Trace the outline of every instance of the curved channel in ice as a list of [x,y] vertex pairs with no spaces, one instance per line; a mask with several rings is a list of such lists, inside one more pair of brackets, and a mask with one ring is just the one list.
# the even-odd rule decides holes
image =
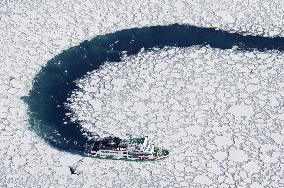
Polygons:
[[204,46],[208,45],[213,48],[226,49],[231,49],[238,45],[237,50],[246,51],[251,51],[255,49],[259,51],[273,50],[284,51],[284,39],[279,37],[271,38],[256,36],[245,36],[235,33],[230,33],[212,28],[201,28],[192,26],[175,24],[167,26],[157,26],[129,29],[96,37],[90,41],[84,41],[79,45],[64,51],[49,61],[46,66],[41,69],[34,79],[33,87],[28,96],[24,98],[28,105],[31,128],[37,132],[41,137],[55,147],[69,151],[78,152],[82,152],[89,143],[88,131],[83,129],[79,121],[72,121],[70,117],[65,115],[72,113],[65,105],[68,99],[72,94],[78,88],[75,81],[81,78],[89,72],[99,68],[105,62],[120,62],[123,57],[137,54],[143,49],[150,52],[154,47],[163,48],[167,46],[176,47],[188,47],[197,45]]

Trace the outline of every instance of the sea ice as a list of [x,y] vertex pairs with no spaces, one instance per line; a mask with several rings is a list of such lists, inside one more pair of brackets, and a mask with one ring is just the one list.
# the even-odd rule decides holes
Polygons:
[[248,160],[248,156],[245,151],[241,150],[230,150],[229,153],[229,159],[235,162],[244,162]]
[[[119,135],[130,133],[143,133],[149,135],[156,144],[171,149],[171,153],[178,156],[179,162],[172,156],[166,160],[149,163],[135,163],[123,161],[98,160],[91,158],[84,158],[84,163],[77,168],[82,172],[79,176],[71,175],[68,165],[76,161],[71,155],[53,148],[28,129],[27,109],[20,97],[27,95],[32,86],[33,78],[48,61],[64,50],[94,36],[129,28],[180,23],[254,35],[269,36],[284,36],[283,28],[284,0],[265,1],[251,0],[225,1],[215,0],[203,2],[199,0],[184,1],[160,0],[133,1],[133,0],[109,1],[50,1],[4,1],[0,7],[1,16],[0,23],[0,62],[0,104],[1,134],[0,154],[1,158],[0,169],[0,187],[151,187],[186,187],[196,185],[202,187],[249,187],[253,188],[272,187],[283,187],[283,131],[284,112],[280,109],[283,99],[283,53],[278,51],[248,52],[207,48],[173,49],[138,54],[138,56],[126,59],[127,65],[102,67],[101,72],[91,73],[88,79],[90,87],[84,81],[81,87],[86,93],[76,92],[78,100],[72,102],[75,119],[79,119],[85,128],[93,132],[101,133],[105,131]],[[149,108],[148,112],[143,106],[141,114],[132,112],[134,101],[145,103]],[[179,97],[184,110],[176,106],[172,108],[168,100]],[[228,136],[242,138],[241,142],[232,144]],[[174,110],[179,116],[170,120],[170,115]],[[176,162],[183,171],[179,171],[174,168]],[[206,147],[210,144],[229,147]],[[180,131],[186,132],[182,138],[178,137]],[[104,90],[99,88],[102,84],[107,82]],[[233,118],[232,114],[238,116],[251,118]],[[30,135],[27,140],[23,133]],[[139,67],[139,63],[144,62],[144,66]],[[226,136],[222,142],[220,135]],[[190,161],[196,161],[192,167]],[[210,169],[205,165],[210,163]],[[177,62],[182,65],[176,67]],[[255,174],[250,176],[247,172]]]
[[206,185],[211,185],[212,184],[212,180],[207,176],[203,175],[197,175],[193,180],[194,183]]
[[236,116],[242,116],[249,117],[253,115],[254,114],[254,110],[252,106],[244,105],[235,105],[231,106],[228,110],[228,112],[229,112],[235,115]]

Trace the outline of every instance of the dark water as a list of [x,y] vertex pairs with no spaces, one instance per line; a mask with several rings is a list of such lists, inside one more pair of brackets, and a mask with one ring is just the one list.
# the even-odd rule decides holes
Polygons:
[[238,46],[237,50],[246,51],[251,51],[255,49],[259,51],[275,50],[284,51],[284,38],[277,37],[271,38],[256,36],[246,36],[239,34],[227,32],[210,28],[202,28],[186,25],[180,25],[176,24],[167,26],[155,26],[140,28],[127,29],[104,35],[98,36],[90,41],[84,41],[79,45],[66,50],[49,61],[34,78],[33,86],[27,97],[23,97],[28,106],[29,112],[29,121],[32,129],[42,138],[51,145],[59,149],[65,150],[70,152],[81,153],[85,150],[86,146],[93,141],[88,141],[87,132],[82,132],[80,122],[72,122],[65,114],[70,112],[64,105],[71,93],[77,88],[74,81],[81,78],[88,72],[99,68],[105,61],[120,62],[123,51],[127,51],[127,55],[136,55],[142,48],[149,50],[154,47],[162,48],[166,46],[179,47],[188,47],[196,45],[204,46],[208,45],[214,48],[225,49],[230,49],[234,46]]

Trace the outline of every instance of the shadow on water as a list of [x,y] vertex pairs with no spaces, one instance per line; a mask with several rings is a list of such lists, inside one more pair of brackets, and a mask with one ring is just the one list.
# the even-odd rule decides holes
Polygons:
[[186,25],[173,24],[166,26],[155,26],[140,28],[127,29],[113,33],[98,36],[89,41],[85,41],[78,45],[64,51],[47,62],[47,63],[34,78],[33,86],[29,93],[29,95],[23,98],[28,106],[29,114],[29,121],[31,128],[42,138],[52,146],[62,150],[77,153],[83,153],[87,146],[91,142],[86,135],[87,132],[82,131],[80,122],[73,122],[65,114],[71,112],[64,105],[70,95],[77,87],[74,81],[83,77],[86,73],[98,69],[105,61],[116,62],[120,62],[124,51],[128,56],[137,54],[141,49],[150,50],[155,47],[162,48],[166,46],[177,47],[188,47],[196,45],[203,46],[208,45],[213,48],[226,49],[231,49],[237,45],[237,50],[246,51],[251,51],[255,49],[259,51],[274,50],[284,51],[284,38],[278,37],[271,38],[258,36],[245,36],[240,34],[228,32],[211,28],[203,28]]

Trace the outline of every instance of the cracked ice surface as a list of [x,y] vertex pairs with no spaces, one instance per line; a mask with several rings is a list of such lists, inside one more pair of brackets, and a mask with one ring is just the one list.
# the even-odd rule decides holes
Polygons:
[[[283,151],[284,131],[282,127],[284,119],[283,106],[283,58],[283,54],[242,53],[216,51],[217,55],[215,62],[223,70],[207,69],[201,66],[200,70],[205,70],[204,75],[220,76],[229,80],[222,85],[225,92],[215,95],[214,87],[205,87],[207,80],[197,78],[191,82],[204,87],[200,97],[194,93],[201,89],[197,87],[188,94],[186,107],[199,107],[188,113],[195,116],[176,129],[172,130],[175,135],[181,132],[181,137],[170,140],[173,144],[159,136],[154,141],[158,144],[171,148],[174,155],[167,161],[156,163],[130,163],[119,161],[106,161],[86,158],[80,168],[83,173],[79,176],[71,176],[68,167],[76,162],[81,157],[52,149],[28,129],[26,108],[20,97],[26,95],[32,84],[33,77],[46,62],[64,49],[77,44],[83,40],[101,34],[127,28],[161,24],[184,23],[200,26],[212,27],[235,32],[243,32],[255,35],[276,36],[283,36],[284,21],[284,0],[267,1],[253,0],[249,1],[241,0],[230,1],[222,0],[201,1],[197,0],[181,1],[164,0],[126,1],[55,1],[9,1],[1,2],[0,9],[0,112],[1,131],[0,158],[0,187],[109,187],[113,186],[128,187],[134,186],[155,187],[169,186],[173,187],[192,186],[228,187],[230,185],[242,187],[283,187]],[[167,122],[175,122],[171,124],[159,124],[159,128],[167,132],[168,126],[180,124],[185,111],[169,115],[169,111],[165,111]],[[147,94],[135,98],[143,98],[144,105],[138,101],[130,107],[144,115],[137,122],[147,118],[146,104]],[[107,126],[107,118],[101,119],[101,126],[97,122],[96,132],[103,126],[112,131],[116,126]],[[183,105],[173,101],[168,101],[168,106],[176,111]],[[124,87],[131,82],[127,79],[122,82],[113,81],[113,86]],[[93,106],[105,108],[104,103],[92,100]],[[163,83],[155,82],[151,84],[161,87],[165,91],[170,90],[163,87]],[[182,148],[182,143],[193,143],[188,149]],[[203,116],[218,119],[209,123]],[[247,61],[246,66],[238,67],[243,59]],[[241,73],[249,79],[241,83]],[[165,87],[179,88],[169,83]],[[249,113],[242,115],[244,106]],[[207,55],[203,57],[190,57],[197,59],[206,59]],[[203,74],[197,69],[189,68],[199,74]],[[135,96],[131,97],[127,101],[134,102]],[[158,111],[162,106],[151,106]],[[148,134],[155,132],[149,126]],[[131,129],[135,134],[140,132],[132,127]],[[207,54],[212,55],[212,50],[207,49]],[[222,74],[222,71],[229,71],[229,75]],[[151,69],[152,60],[146,70]],[[217,98],[216,107],[212,101]],[[86,119],[84,126],[89,129]],[[192,123],[183,131],[187,123]],[[197,49],[188,49],[195,53]],[[220,79],[215,83],[223,83]],[[181,75],[177,72],[171,75]],[[122,128],[118,133],[124,133]],[[162,116],[159,114],[152,119]],[[225,59],[232,55],[232,59]],[[241,155],[235,157],[236,152]],[[223,122],[218,122],[219,117]],[[117,126],[122,125],[117,121]],[[79,115],[81,111],[75,111]],[[238,70],[238,73],[231,70]]]
[[[157,162],[145,165],[137,164],[138,168],[148,172],[155,171],[152,169],[162,169],[159,177],[169,177],[168,172],[174,172],[174,177],[164,180],[165,185],[172,186],[178,182],[184,182],[191,185],[217,185],[221,186],[232,185],[248,186],[252,181],[264,185],[271,184],[271,176],[278,178],[284,177],[282,173],[275,174],[283,162],[283,134],[282,121],[278,116],[284,112],[280,104],[283,104],[283,67],[284,55],[274,51],[263,53],[257,51],[244,53],[233,50],[222,50],[205,47],[195,47],[193,48],[172,48],[158,49],[148,52],[140,52],[137,56],[125,57],[121,63],[107,63],[98,70],[94,71],[84,78],[78,81],[79,89],[69,100],[69,107],[74,111],[73,118],[81,121],[84,128],[101,135],[106,132],[122,137],[126,134],[148,135],[155,144],[163,146],[171,151],[171,157],[162,162]],[[137,174],[130,170],[126,176],[134,178]],[[142,182],[145,177],[137,176],[135,181]],[[131,164],[122,163],[125,168],[131,168]],[[252,84],[257,90],[248,89]],[[251,56],[257,57],[252,60]]]

